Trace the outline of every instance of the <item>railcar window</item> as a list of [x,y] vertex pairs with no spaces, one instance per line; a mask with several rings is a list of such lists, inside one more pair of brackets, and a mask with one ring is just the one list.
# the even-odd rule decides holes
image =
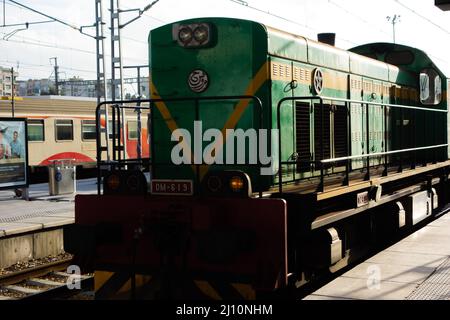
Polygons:
[[421,103],[425,105],[436,105],[440,103],[442,98],[442,81],[440,76],[435,69],[425,69],[419,74],[420,95]]
[[128,132],[128,140],[137,140],[138,136],[138,134],[137,121],[129,121],[127,122]]
[[[109,139],[113,139],[113,125],[112,120],[109,120],[108,122],[109,138]],[[118,121],[116,119],[115,124],[115,131],[116,137],[119,134],[120,130]]]
[[44,128],[44,120],[30,119],[27,121],[28,141],[38,141],[40,142],[45,141]]
[[95,120],[82,120],[82,131],[81,129],[82,140],[95,140],[96,138],[96,125]]
[[55,129],[56,140],[59,141],[66,141],[73,140],[73,121],[71,120],[55,120],[55,125],[56,131]]

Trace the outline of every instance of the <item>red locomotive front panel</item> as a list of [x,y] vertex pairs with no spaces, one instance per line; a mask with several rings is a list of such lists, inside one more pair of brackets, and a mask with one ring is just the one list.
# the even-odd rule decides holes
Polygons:
[[270,291],[287,285],[287,249],[286,204],[284,200],[276,199],[247,199],[149,196],[115,196],[77,195],[75,208],[77,226],[86,228],[95,233],[95,250],[91,256],[96,270],[127,270],[152,275],[159,275],[165,272],[182,273],[193,279],[225,281],[251,284],[255,290]]

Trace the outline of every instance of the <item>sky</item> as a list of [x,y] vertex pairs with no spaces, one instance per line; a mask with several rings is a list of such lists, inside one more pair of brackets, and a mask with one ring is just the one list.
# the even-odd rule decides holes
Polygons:
[[[242,18],[259,22],[313,39],[321,32],[335,32],[337,36],[336,46],[345,49],[372,42],[393,42],[393,25],[387,20],[387,16],[400,15],[400,20],[395,26],[396,42],[419,48],[427,52],[439,67],[450,76],[450,11],[444,12],[434,6],[434,0],[257,0],[164,0],[160,0],[139,19],[122,29],[122,56],[124,65],[142,65],[148,63],[148,49],[147,40],[150,30],[165,24],[188,18],[217,16]],[[5,25],[49,20],[44,17],[16,5],[7,0],[0,0],[0,66],[18,68],[19,80],[34,79],[45,79],[53,77],[53,60],[49,59],[57,56],[60,69],[60,78],[65,79],[75,76],[87,79],[96,79],[96,63],[95,40],[82,34],[71,28],[56,22],[30,25],[26,31],[23,26],[1,27]],[[16,1],[76,26],[92,26],[95,18],[95,0],[18,0]],[[121,9],[143,8],[154,0],[120,0]],[[109,29],[109,0],[103,0],[107,54],[110,46]],[[121,13],[122,24],[136,16],[136,12]],[[123,77],[135,77],[134,70],[127,70]],[[107,56],[107,75],[110,76],[110,62]],[[86,28],[86,32],[94,34],[96,28]]]

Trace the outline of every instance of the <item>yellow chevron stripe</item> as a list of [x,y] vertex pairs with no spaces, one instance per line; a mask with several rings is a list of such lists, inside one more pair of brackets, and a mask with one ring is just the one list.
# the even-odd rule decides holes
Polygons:
[[[246,90],[244,95],[251,96],[255,95],[256,93],[267,80],[268,78],[268,62],[266,62],[260,69],[255,76],[251,82]],[[222,134],[225,136],[227,129],[232,129],[236,127],[236,126],[250,102],[250,99],[243,99],[239,101],[239,102],[222,130]]]
[[[136,274],[135,277],[136,283],[135,281],[136,288],[139,288],[150,282],[152,280],[152,276],[151,276]],[[118,290],[117,294],[130,292],[131,290],[131,279],[130,279]]]
[[223,300],[222,298],[216,290],[206,281],[194,280],[195,285],[200,289],[200,291],[208,297],[214,300]]
[[[172,133],[179,128],[178,127],[178,126],[171,114],[166,104],[162,101],[154,103],[162,115],[164,120],[166,123],[169,129]],[[162,99],[157,90],[153,82],[151,81],[150,80],[151,90],[151,98],[154,99]],[[191,160],[195,159],[194,158],[194,155],[191,148],[187,145],[185,140],[183,138],[182,142],[184,150],[191,150]],[[195,173],[195,165],[191,165],[192,169]]]
[[114,274],[113,272],[104,271],[100,271],[96,270],[94,276],[94,291],[98,291]]
[[252,286],[247,284],[237,283],[232,283],[231,286],[238,291],[240,295],[245,299],[243,300],[256,300],[256,293]]
[[[218,144],[214,146],[217,151],[222,148],[227,139],[226,132],[227,129],[234,129],[251,101],[248,99],[242,99],[237,104],[233,112],[225,124],[221,134],[225,137],[223,143],[217,142]],[[252,96],[256,94],[256,93],[267,80],[269,72],[268,67],[269,67],[268,62],[265,62],[250,83],[245,92],[244,95]],[[156,102],[155,104],[162,115],[168,127],[171,132],[175,131],[178,127],[168,108],[164,102]],[[151,82],[152,99],[161,99],[153,82]],[[200,179],[201,181],[210,167],[205,165],[200,167]],[[194,164],[192,167],[195,172],[195,166]],[[184,145],[185,149],[191,149]],[[191,159],[194,159],[193,154]]]
[[[234,129],[251,101],[248,99],[241,99],[236,106],[233,112],[225,124],[225,125],[221,132],[224,137],[224,141],[217,141],[214,146],[217,154],[220,149],[222,149],[224,144],[226,144],[227,140],[229,136],[225,134],[227,129]],[[255,76],[250,83],[246,90],[244,95],[250,96],[254,96],[256,93],[268,79],[269,71],[269,63],[266,61],[261,67]],[[202,180],[204,176],[207,172],[210,166],[200,167],[200,180]]]
[[[156,102],[155,104],[161,114],[162,114],[163,118],[171,132],[174,132],[178,127],[169,110],[165,103],[161,101],[162,102]],[[154,99],[162,99],[156,89],[153,82],[152,81],[150,82],[151,86],[151,98]]]

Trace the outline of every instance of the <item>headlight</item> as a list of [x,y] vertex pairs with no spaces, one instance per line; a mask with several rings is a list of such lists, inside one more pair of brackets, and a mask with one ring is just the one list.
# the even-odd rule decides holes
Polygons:
[[144,174],[139,170],[115,170],[110,172],[105,176],[103,186],[103,194],[107,195],[110,194],[125,194],[130,195],[147,194],[147,181]]
[[120,186],[120,177],[116,174],[112,174],[106,178],[106,187],[110,190],[118,190]]
[[194,32],[194,36],[195,40],[199,42],[201,44],[208,40],[209,34],[209,30],[205,25],[201,25],[195,29]]
[[202,185],[202,194],[207,196],[220,197],[235,197],[246,198],[251,197],[252,192],[252,188],[250,178],[245,172],[240,171],[228,170],[223,171],[217,171],[208,173],[203,180]]
[[192,40],[193,36],[192,30],[188,27],[187,26],[180,28],[180,29],[178,33],[178,38],[181,43],[183,43],[183,45],[186,45]]
[[204,23],[194,23],[192,24],[173,24],[172,30],[173,40],[177,41],[180,46],[187,48],[202,48],[212,46],[213,42],[213,34],[215,34],[214,29],[212,24]]
[[215,175],[212,175],[208,177],[207,180],[208,189],[213,192],[217,192],[221,190],[222,187],[222,183],[221,178]]
[[235,176],[231,178],[229,184],[230,187],[233,192],[240,192],[244,187],[244,180],[239,176]]

